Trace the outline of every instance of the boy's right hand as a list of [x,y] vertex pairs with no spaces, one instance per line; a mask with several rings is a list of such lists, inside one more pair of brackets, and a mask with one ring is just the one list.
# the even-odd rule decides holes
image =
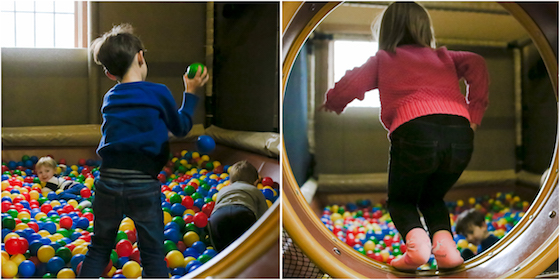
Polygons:
[[199,67],[195,76],[191,79],[189,79],[187,75],[189,73],[185,72],[183,78],[185,88],[185,92],[194,93],[208,81],[209,77],[207,72],[207,68],[202,69]]

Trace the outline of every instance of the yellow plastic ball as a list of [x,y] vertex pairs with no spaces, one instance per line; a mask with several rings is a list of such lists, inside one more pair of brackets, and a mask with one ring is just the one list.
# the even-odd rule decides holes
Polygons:
[[203,155],[202,157],[201,155],[201,160],[204,161],[209,161],[210,159],[208,155]]
[[10,255],[5,251],[1,251],[2,259],[2,263],[3,263],[9,260],[10,259]]
[[55,255],[55,251],[53,247],[47,245],[43,245],[38,249],[37,254],[38,259],[43,263],[46,263]]
[[468,244],[468,249],[469,249],[475,254],[477,254],[478,248],[477,246],[471,243]]
[[166,256],[167,263],[169,268],[185,267],[185,262],[183,254],[179,251],[177,250],[173,250],[169,252],[168,252]]
[[331,220],[334,221],[341,220],[343,219],[341,214],[337,213],[333,213],[331,216]]
[[459,240],[457,243],[457,247],[461,248],[462,249],[467,248],[469,243],[468,242],[467,240],[463,239]]
[[[11,186],[10,185],[7,180],[3,181],[2,180],[1,185],[2,191],[5,191],[7,187]],[[2,196],[4,196],[3,194]]]
[[[58,200],[54,200],[50,202],[50,204],[53,208],[57,206],[60,206],[61,204]],[[62,191],[61,189],[60,191]]]
[[[14,231],[20,230],[24,230],[24,229],[28,228],[28,225],[24,223],[20,223],[15,226]],[[21,215],[22,216],[29,218],[29,215]],[[18,214],[18,218],[21,219],[20,215],[19,216]],[[19,214],[23,213],[27,213],[25,212],[22,212]]]
[[195,159],[200,158],[200,154],[197,152],[193,152],[192,154],[192,158]]
[[218,200],[217,199],[218,194],[217,193],[213,195],[212,198],[212,199],[214,202]]
[[62,268],[57,274],[57,278],[62,279],[69,279],[76,278],[76,275],[72,269],[68,268]]
[[35,190],[31,190],[29,193],[30,198],[31,200],[35,200],[39,199],[39,192],[38,192]]
[[19,264],[25,260],[26,260],[26,259],[25,255],[21,254],[17,254],[12,256],[11,256],[10,260],[14,262],[19,266]]
[[335,205],[331,206],[331,212],[333,213],[337,213],[339,208],[339,207],[338,205]]
[[190,232],[185,233],[183,237],[183,241],[184,243],[187,247],[191,247],[193,243],[194,243],[201,240],[200,239],[199,235],[196,232],[192,231],[188,231]]
[[472,198],[469,198],[469,203],[470,205],[474,205],[476,203],[476,199],[474,197],[470,197]]
[[460,207],[464,206],[464,204],[463,200],[458,200],[457,202],[457,206]]
[[71,199],[67,201],[67,203],[75,208],[80,204],[74,199]]
[[376,245],[375,244],[373,241],[369,240],[368,241],[367,240],[363,246],[364,250],[368,251],[372,251],[374,250]]
[[213,164],[214,168],[219,167],[217,166],[221,166],[221,163],[218,161],[214,161]]
[[17,238],[21,237],[16,233],[13,232],[9,233],[4,237],[4,242],[5,244],[7,240],[13,237]]
[[172,217],[170,213],[165,211],[163,211],[164,219],[163,218],[164,222],[164,226],[165,225],[170,222],[172,221]]
[[18,266],[15,262],[11,261],[5,261],[7,262],[2,262],[2,277],[5,278],[12,278],[16,276],[18,272]]
[[267,199],[266,202],[268,207],[270,208],[273,204],[270,200]]
[[182,150],[181,152],[181,156],[183,157],[189,152],[186,150]]
[[184,264],[187,265],[192,261],[197,259],[191,256],[188,257],[185,257],[184,260]]
[[184,211],[183,215],[185,215],[189,214],[194,216],[196,214],[194,210],[192,209],[188,209]]
[[46,213],[41,212],[37,213],[34,217],[36,220],[40,220],[42,218],[48,216],[45,214]]
[[127,278],[137,278],[141,276],[142,271],[140,266],[137,262],[133,261],[129,261],[125,263],[122,268],[122,274]]

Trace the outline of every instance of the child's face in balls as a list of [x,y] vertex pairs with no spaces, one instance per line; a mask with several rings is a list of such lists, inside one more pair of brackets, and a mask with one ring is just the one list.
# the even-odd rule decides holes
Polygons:
[[469,228],[468,232],[467,230],[467,235],[466,237],[468,242],[473,244],[476,245],[480,245],[481,242],[486,238],[488,234],[487,230],[486,225],[472,225]]
[[36,170],[37,175],[41,182],[46,182],[52,178],[55,174],[55,169],[51,167],[47,166],[39,166],[41,167],[37,167]]

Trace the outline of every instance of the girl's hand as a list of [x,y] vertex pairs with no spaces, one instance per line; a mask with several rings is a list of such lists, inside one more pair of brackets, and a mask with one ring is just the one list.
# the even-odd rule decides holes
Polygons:
[[476,131],[478,126],[478,125],[474,123],[470,123],[470,126],[473,131]]
[[330,112],[333,110],[328,109],[325,104],[323,104],[316,110],[319,112],[323,111],[326,112]]
[[207,82],[209,78],[206,67],[204,67],[202,74],[201,71],[200,67],[199,67],[195,76],[191,79],[188,78],[187,73],[187,72],[184,73],[183,78],[185,88],[185,92],[194,93]]

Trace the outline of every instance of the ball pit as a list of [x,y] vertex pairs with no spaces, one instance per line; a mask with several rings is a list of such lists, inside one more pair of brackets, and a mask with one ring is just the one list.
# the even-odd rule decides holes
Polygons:
[[[90,244],[93,231],[93,213],[91,202],[95,196],[94,180],[99,176],[98,161],[81,159],[77,165],[69,165],[66,171],[59,174],[63,178],[81,183],[85,186],[77,198],[69,200],[58,199],[57,193],[52,192],[43,194],[41,183],[33,172],[37,157],[23,156],[21,162],[10,161],[2,164],[2,277],[8,278],[21,277],[75,278]],[[218,192],[229,185],[228,165],[224,166],[219,162],[197,152],[182,151],[171,156],[170,160],[157,177],[161,184],[162,208],[164,212],[166,261],[168,265],[170,275],[177,278],[195,270],[217,254],[210,245],[205,227],[213,209]],[[124,218],[120,225],[110,263],[104,273],[105,278],[136,278],[141,276],[140,254],[136,242],[137,237],[134,222],[129,218]],[[267,199],[270,206],[279,196],[278,184],[266,176],[258,186]],[[59,164],[67,162],[63,159],[58,159]],[[32,162],[25,166],[25,160]]]
[[[406,252],[406,246],[401,238],[392,221],[384,202],[373,204],[368,200],[359,200],[355,203],[348,203],[344,205],[331,205],[324,208],[320,221],[343,242],[352,247],[360,253],[376,261],[389,264],[393,260]],[[497,193],[491,196],[487,195],[476,198],[472,197],[466,201],[460,200],[453,202],[447,202],[455,241],[459,252],[467,248],[480,254],[480,247],[469,243],[464,236],[455,233],[455,222],[458,215],[465,210],[474,208],[486,215],[486,221],[489,232],[500,239],[517,224],[529,207],[529,202],[523,201],[513,193]],[[437,264],[432,254],[427,264],[423,265],[419,269],[424,270],[437,269]]]

